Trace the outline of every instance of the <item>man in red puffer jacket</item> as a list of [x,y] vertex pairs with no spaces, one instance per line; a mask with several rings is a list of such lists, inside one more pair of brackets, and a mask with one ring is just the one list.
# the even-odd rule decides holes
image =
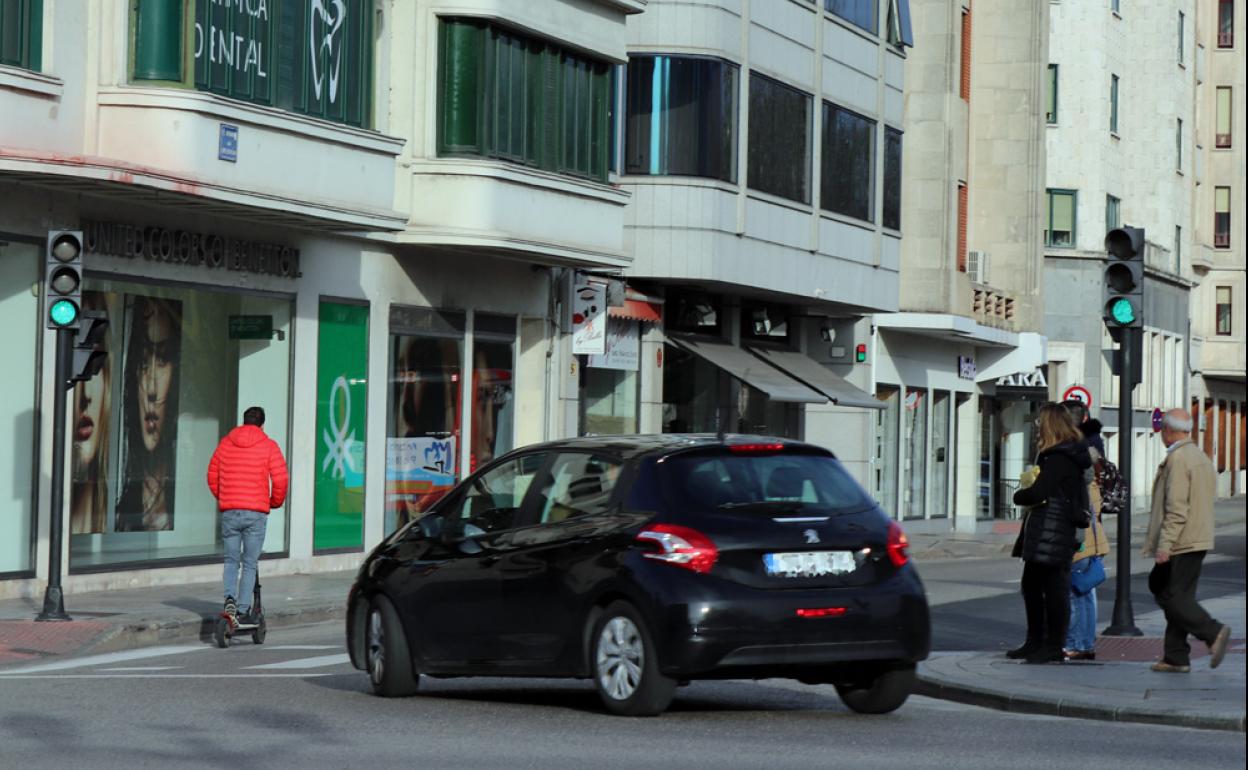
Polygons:
[[[221,440],[210,461],[206,480],[221,512],[221,530],[224,548],[224,578],[225,608],[223,614],[235,628],[241,613],[246,623],[255,621],[250,616],[250,606],[256,580],[258,558],[264,542],[269,511],[284,504],[288,486],[288,473],[285,459],[276,443],[263,432],[265,413],[261,407],[253,406],[244,411],[243,425],[236,427]],[[239,571],[240,556],[242,564],[241,579]]]

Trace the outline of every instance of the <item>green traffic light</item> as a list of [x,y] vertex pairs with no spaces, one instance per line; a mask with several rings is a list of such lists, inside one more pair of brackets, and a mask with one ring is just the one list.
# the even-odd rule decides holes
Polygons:
[[49,317],[53,324],[62,327],[72,324],[78,317],[79,310],[76,304],[69,300],[62,299],[57,301],[52,304],[49,310]]
[[1129,299],[1125,298],[1118,298],[1111,303],[1110,310],[1110,316],[1120,325],[1125,326],[1133,323],[1136,319],[1134,307]]

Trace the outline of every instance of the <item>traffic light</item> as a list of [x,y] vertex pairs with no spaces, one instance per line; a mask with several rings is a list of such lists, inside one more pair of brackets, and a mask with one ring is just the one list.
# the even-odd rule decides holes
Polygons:
[[48,233],[45,273],[46,328],[54,330],[65,329],[78,329],[81,309],[82,259],[83,236],[81,231],[67,231],[55,230]]
[[66,387],[72,386],[72,381],[88,381],[98,374],[106,361],[109,352],[103,347],[109,324],[106,313],[102,311],[81,311],[81,322],[77,332],[73,352],[71,381]]
[[855,363],[865,363],[867,360],[867,345],[863,343],[856,344],[855,353]]
[[1107,256],[1103,283],[1104,301],[1103,318],[1110,329],[1142,327],[1143,303],[1145,231],[1141,228],[1126,226],[1109,231],[1104,239]]

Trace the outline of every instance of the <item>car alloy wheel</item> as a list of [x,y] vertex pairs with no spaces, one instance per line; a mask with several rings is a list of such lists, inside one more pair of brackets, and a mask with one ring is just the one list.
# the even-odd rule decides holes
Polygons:
[[597,671],[602,691],[615,700],[625,701],[634,694],[640,684],[645,663],[644,644],[638,627],[628,617],[618,616],[611,619],[602,629],[597,650]]
[[374,606],[369,613],[367,644],[367,665],[370,679],[376,687],[383,684],[385,672],[385,633],[383,619],[379,607]]

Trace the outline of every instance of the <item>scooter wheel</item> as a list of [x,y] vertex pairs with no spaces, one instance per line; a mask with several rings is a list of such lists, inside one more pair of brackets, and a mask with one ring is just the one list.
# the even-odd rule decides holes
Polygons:
[[265,640],[267,630],[265,620],[261,617],[257,626],[252,632],[252,639],[254,644],[259,645],[263,644]]
[[223,649],[229,647],[230,643],[229,624],[225,618],[218,618],[214,628],[214,640],[217,646]]

